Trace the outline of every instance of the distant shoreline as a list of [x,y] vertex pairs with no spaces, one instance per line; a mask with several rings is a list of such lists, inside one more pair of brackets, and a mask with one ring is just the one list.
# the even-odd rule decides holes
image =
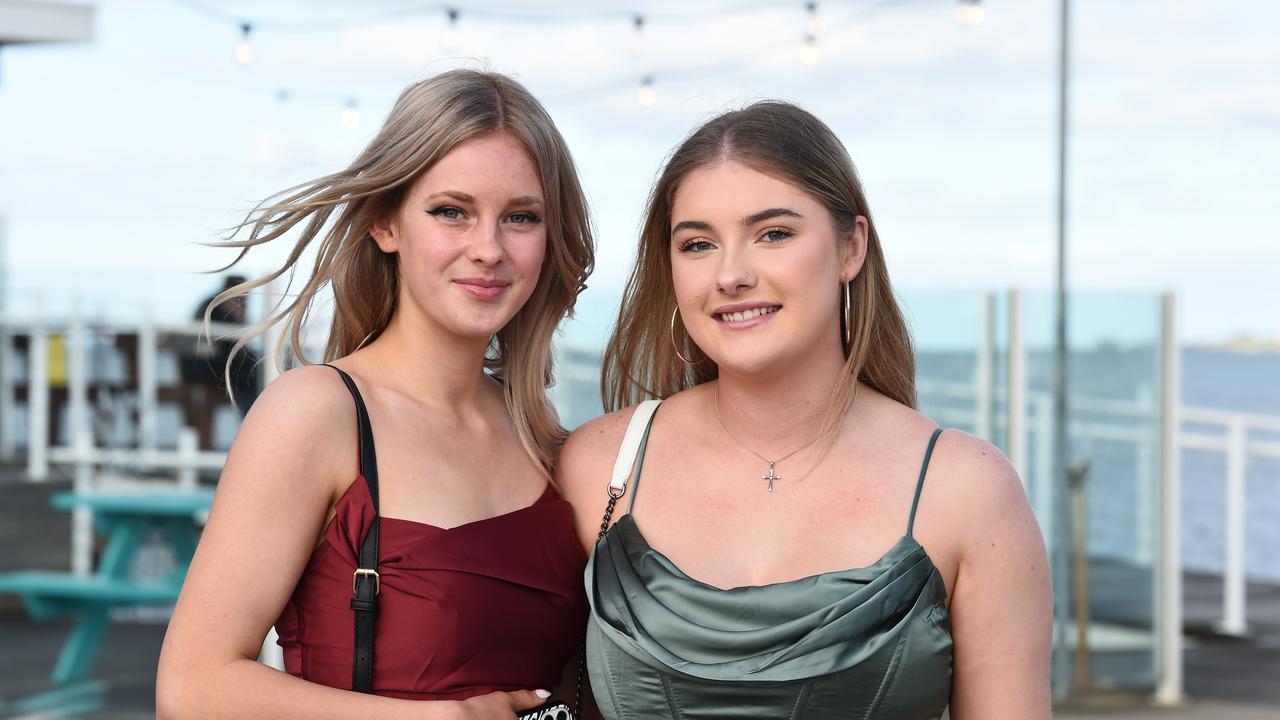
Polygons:
[[1212,343],[1189,344],[1185,348],[1198,351],[1205,352],[1256,354],[1280,354],[1280,340],[1274,339],[1266,339],[1247,337],[1239,337],[1224,342]]

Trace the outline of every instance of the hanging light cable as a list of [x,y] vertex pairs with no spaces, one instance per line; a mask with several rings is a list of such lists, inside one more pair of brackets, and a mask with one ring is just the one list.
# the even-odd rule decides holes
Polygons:
[[980,0],[959,0],[959,4],[956,9],[957,17],[963,24],[973,27],[981,25],[984,21],[986,17],[986,11]]
[[252,25],[247,22],[241,23],[241,38],[235,47],[234,54],[236,60],[240,63],[246,65],[250,64],[254,58],[254,50],[250,41],[252,30]]

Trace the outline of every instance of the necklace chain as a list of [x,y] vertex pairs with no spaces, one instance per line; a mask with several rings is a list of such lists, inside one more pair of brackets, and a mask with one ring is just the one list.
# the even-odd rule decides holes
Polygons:
[[769,473],[761,478],[768,481],[768,491],[773,492],[773,482],[782,478],[774,472],[777,464],[799,453],[815,444],[821,436],[821,431],[806,444],[774,460],[767,458],[747,445],[732,432],[725,422],[719,410],[718,403],[718,382],[713,388],[713,404],[716,416],[722,427],[732,440],[742,448],[761,460],[769,464]]

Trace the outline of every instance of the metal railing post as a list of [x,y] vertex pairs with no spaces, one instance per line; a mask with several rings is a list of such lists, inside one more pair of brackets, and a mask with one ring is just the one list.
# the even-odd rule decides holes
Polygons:
[[1223,583],[1224,615],[1217,628],[1226,635],[1241,636],[1247,634],[1245,561],[1247,436],[1248,428],[1244,419],[1237,416],[1227,422],[1226,487],[1224,529],[1224,562]]
[[145,451],[154,449],[156,445],[157,423],[157,335],[155,326],[147,312],[138,330],[137,380],[138,384],[138,393],[139,447]]
[[1161,314],[1160,433],[1160,519],[1159,588],[1155,595],[1157,626],[1157,685],[1153,700],[1159,706],[1176,706],[1184,703],[1182,629],[1183,621],[1181,539],[1180,430],[1180,360],[1176,321],[1176,298],[1171,292],[1162,297]]
[[0,458],[8,460],[14,458],[16,453],[15,410],[15,393],[13,338],[10,321],[7,317],[0,317]]
[[975,366],[975,421],[974,432],[979,437],[994,442],[994,424],[993,417],[994,329],[995,298],[993,293],[983,293],[980,305],[980,340]]
[[28,376],[28,389],[27,478],[33,481],[42,481],[48,478],[49,386],[48,368],[49,356],[49,336],[37,300],[37,308],[30,330],[28,356],[29,367]]
[[1029,482],[1026,448],[1026,404],[1025,353],[1022,329],[1022,295],[1020,290],[1010,289],[1007,293],[1007,314],[1006,405],[1007,452],[1011,463],[1025,485]]

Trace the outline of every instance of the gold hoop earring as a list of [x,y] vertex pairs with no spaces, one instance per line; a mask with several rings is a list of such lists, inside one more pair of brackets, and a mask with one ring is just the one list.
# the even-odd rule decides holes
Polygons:
[[681,353],[675,337],[675,322],[678,311],[678,306],[673,309],[670,326],[670,335],[674,351],[677,357],[687,365],[697,365],[698,363],[688,359]]
[[852,339],[852,289],[851,291],[852,279],[848,282],[842,283],[843,299],[843,330],[844,348],[846,357],[851,347]]

